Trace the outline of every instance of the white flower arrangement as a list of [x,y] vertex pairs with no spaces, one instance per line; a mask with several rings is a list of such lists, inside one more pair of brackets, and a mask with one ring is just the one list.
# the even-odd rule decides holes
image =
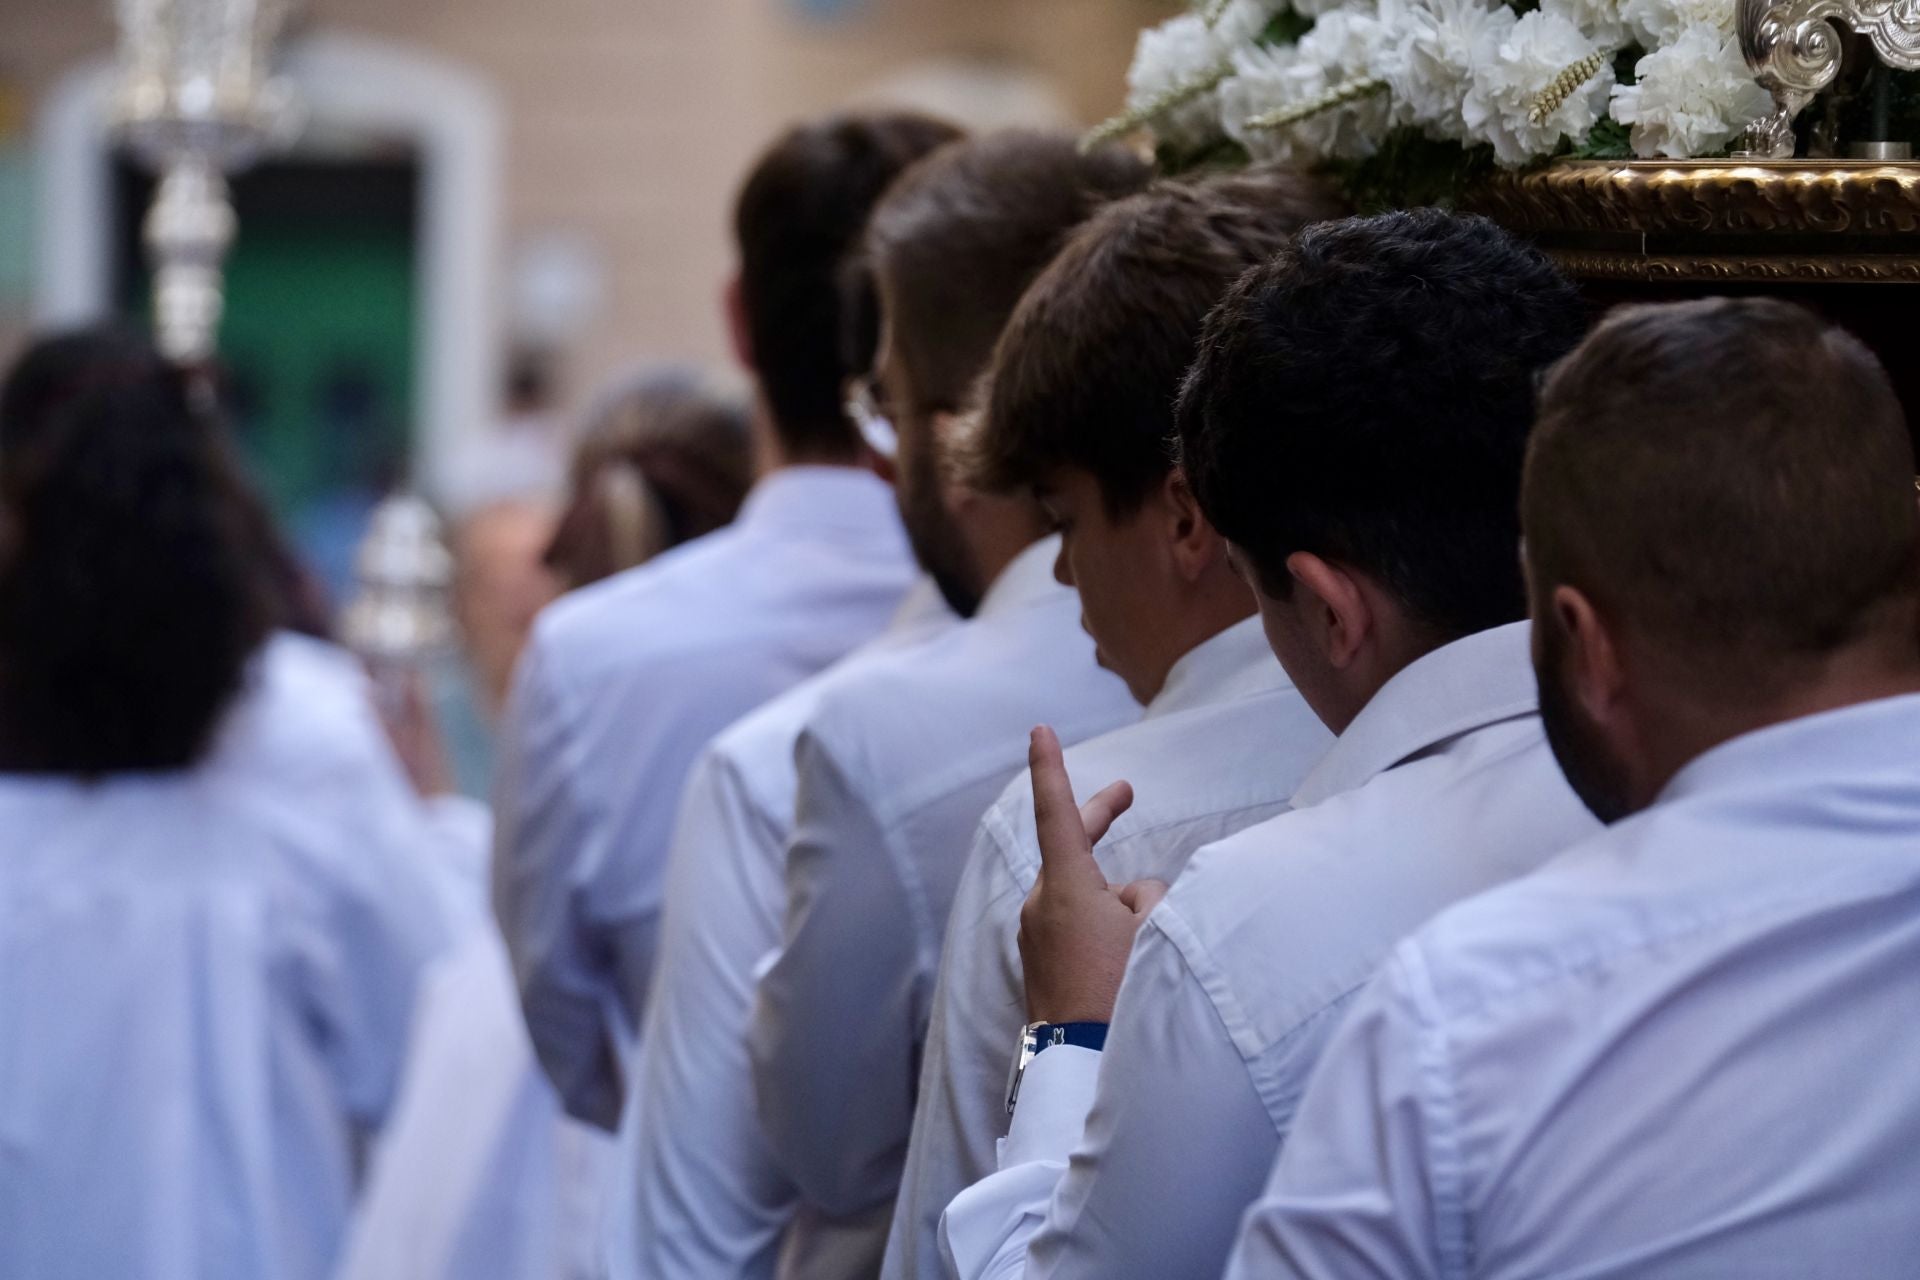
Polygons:
[[1406,137],[1457,149],[1458,161],[1514,168],[1563,154],[1688,158],[1718,151],[1771,105],[1742,60],[1733,34],[1733,0],[1200,0],[1194,9],[1143,33],[1129,76],[1128,113],[1098,131],[1105,138],[1146,125],[1175,164],[1244,151],[1248,157],[1301,163],[1358,162]]

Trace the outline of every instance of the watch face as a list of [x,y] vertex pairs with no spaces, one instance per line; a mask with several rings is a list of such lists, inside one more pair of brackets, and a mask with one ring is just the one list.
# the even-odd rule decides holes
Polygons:
[[1021,1080],[1027,1067],[1040,1048],[1040,1031],[1046,1025],[1041,1023],[1030,1023],[1022,1029],[1019,1045],[1011,1068],[1007,1090],[1007,1109],[1010,1116],[1015,1110]]

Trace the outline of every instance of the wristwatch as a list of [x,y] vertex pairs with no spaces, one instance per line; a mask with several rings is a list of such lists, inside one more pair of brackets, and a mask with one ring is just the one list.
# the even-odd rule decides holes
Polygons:
[[1079,1022],[1057,1023],[1035,1022],[1024,1026],[1008,1086],[1007,1109],[1010,1115],[1015,1109],[1021,1082],[1029,1064],[1042,1050],[1059,1045],[1070,1045],[1097,1051],[1103,1050],[1110,1024],[1103,1022]]

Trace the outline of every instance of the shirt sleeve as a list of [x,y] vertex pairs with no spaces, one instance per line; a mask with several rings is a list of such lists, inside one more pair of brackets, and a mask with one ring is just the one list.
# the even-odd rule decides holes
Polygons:
[[[957,1274],[966,1280],[989,1276],[1157,1277],[1212,1273],[1228,1252],[1241,1211],[1256,1196],[1278,1146],[1278,1136],[1228,1031],[1176,948],[1150,917],[1136,942],[1099,1067],[1098,1086],[1076,1147],[1057,1120],[1042,1126],[1049,1138],[1007,1144],[1000,1172],[954,1201],[942,1226]],[[1016,1130],[1026,1127],[1022,1114],[1039,1102],[1054,1111],[1061,1103],[1044,1092],[1034,1097],[1031,1067],[1014,1121]],[[998,1180],[1008,1191],[1004,1198],[980,1194]],[[1058,1050],[1049,1050],[1033,1062],[1036,1069]]]
[[895,1196],[912,1117],[921,980],[913,907],[886,834],[843,762],[808,731],[796,747],[798,782],[795,831],[787,855],[787,907],[782,953],[760,983],[750,1037],[759,1112],[775,1156],[807,1201],[833,1217],[851,1217]]
[[496,830],[493,864],[493,904],[512,962],[522,1007],[539,1061],[571,1115],[605,1129],[615,1128],[620,1108],[619,1030],[610,1018],[619,998],[611,943],[592,934],[577,897],[603,826],[576,785],[580,763],[571,714],[537,633],[517,673],[503,730],[495,791]]
[[954,900],[935,989],[910,1142],[882,1274],[884,1280],[945,1280],[938,1236],[940,1217],[957,1194],[995,1170],[995,1142],[1008,1126],[1005,1098],[1010,1070],[1025,1017],[1023,981],[1017,950],[1018,919],[1025,893],[1008,866],[1001,805],[994,806],[980,825]]
[[1465,1235],[1457,1209],[1458,1160],[1450,1156],[1442,1124],[1450,1111],[1437,1044],[1423,1035],[1410,997],[1404,948],[1355,1004],[1311,1077],[1288,1140],[1264,1193],[1249,1214],[1226,1273],[1230,1280],[1378,1277],[1425,1280],[1465,1275]]
[[334,855],[326,861],[317,927],[297,945],[307,961],[308,990],[325,1033],[328,1058],[348,1113],[370,1129],[383,1125],[397,1091],[428,966],[453,943],[455,911],[450,882],[428,862],[430,836],[422,814],[411,796],[372,799],[338,835]]
[[756,1113],[745,1039],[756,963],[779,943],[780,909],[777,858],[784,853],[783,829],[757,810],[740,775],[725,759],[709,753],[694,770],[684,796],[673,841],[658,969],[636,1060],[634,1089],[621,1133],[622,1159],[633,1179],[632,1191],[615,1194],[606,1212],[612,1276],[649,1277],[682,1274],[769,1274],[793,1205],[793,1189],[774,1167]]

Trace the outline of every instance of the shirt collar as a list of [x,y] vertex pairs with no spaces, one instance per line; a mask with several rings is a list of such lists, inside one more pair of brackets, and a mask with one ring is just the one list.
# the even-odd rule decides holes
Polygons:
[[1172,666],[1159,693],[1146,705],[1144,720],[1204,706],[1231,702],[1260,693],[1292,687],[1269,646],[1258,616],[1240,621],[1193,647]]
[[1053,565],[1060,547],[1060,537],[1056,534],[1042,538],[1021,551],[1010,561],[987,589],[974,616],[980,618],[1022,607],[1052,597],[1064,589],[1053,578]]
[[1355,788],[1414,755],[1470,731],[1538,711],[1538,691],[1530,656],[1530,624],[1519,622],[1472,634],[1424,655],[1393,676],[1366,705],[1292,797],[1293,807],[1303,808]]
[[1657,805],[1705,792],[1785,781],[1856,777],[1892,769],[1920,773],[1920,693],[1889,697],[1792,719],[1746,733],[1709,749],[1681,768],[1662,790]]
[[898,525],[897,509],[891,487],[870,471],[850,466],[793,465],[779,468],[760,478],[749,492],[736,518],[737,525],[771,529],[835,528],[867,530],[890,523]]

